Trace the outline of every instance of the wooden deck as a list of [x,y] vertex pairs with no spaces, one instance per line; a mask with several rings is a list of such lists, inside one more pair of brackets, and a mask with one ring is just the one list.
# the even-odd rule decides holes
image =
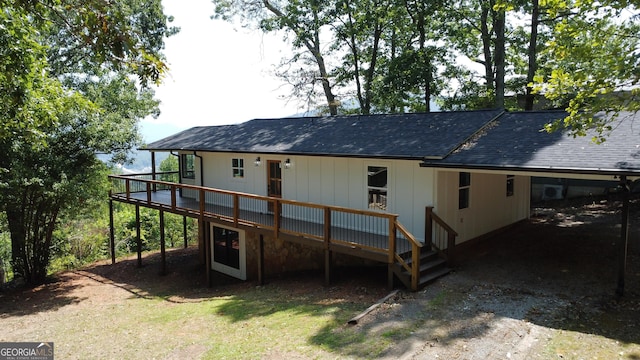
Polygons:
[[[389,235],[370,231],[354,229],[334,225],[330,227],[331,239],[330,249],[335,251],[382,262],[387,262],[389,247]],[[111,199],[118,201],[138,205],[194,218],[200,218],[200,201],[192,197],[177,196],[172,204],[172,194],[170,190],[157,190],[151,192],[151,197],[145,192],[130,193],[128,197],[124,194],[112,194]],[[271,234],[275,227],[275,213],[239,209],[238,220],[234,221],[234,208],[220,204],[210,203],[205,203],[204,219],[214,223]],[[324,247],[324,224],[281,215],[279,221],[279,237],[285,240],[317,247]],[[397,237],[396,242],[396,252],[400,254],[406,254],[411,252],[411,244],[405,237]],[[378,229],[383,228],[378,223]]]
[[[274,238],[324,249],[327,269],[331,251],[386,263],[389,267],[389,283],[393,284],[394,273],[411,289],[418,290],[420,278],[420,258],[423,245],[399,223],[397,215],[387,213],[302,202],[223,190],[161,181],[133,176],[109,176],[113,184],[110,196],[111,200],[159,210],[199,219],[200,224],[210,222],[272,236]],[[200,242],[207,248],[202,231]]]

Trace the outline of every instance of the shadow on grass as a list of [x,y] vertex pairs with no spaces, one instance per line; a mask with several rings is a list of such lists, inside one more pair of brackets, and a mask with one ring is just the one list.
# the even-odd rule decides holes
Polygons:
[[77,289],[79,285],[70,280],[73,275],[66,273],[53,278],[45,284],[35,287],[21,287],[5,290],[0,293],[0,318],[4,318],[12,316],[20,316],[55,310],[65,306],[80,303],[88,298],[82,297],[72,294],[73,290]]
[[[403,293],[395,302],[405,308],[403,313],[391,306],[383,308],[376,316],[354,327],[346,325],[346,321],[388,293],[379,279],[385,279],[383,268],[337,271],[332,287],[323,287],[321,272],[310,272],[268,279],[266,286],[241,281],[213,272],[213,288],[207,287],[203,266],[199,264],[196,248],[167,251],[167,274],[161,276],[159,254],[146,254],[140,269],[135,258],[119,260],[115,266],[107,263],[99,264],[71,273],[59,275],[59,281],[39,288],[0,294],[0,316],[22,315],[52,310],[83,301],[85,297],[74,294],[79,282],[66,280],[79,278],[108,285],[128,292],[132,298],[159,299],[173,303],[203,302],[224,298],[228,300],[212,308],[213,312],[234,324],[279,315],[286,326],[306,326],[288,321],[308,317],[321,317],[326,321],[308,336],[308,344],[337,355],[361,358],[380,356],[397,357],[412,350],[411,339],[426,346],[430,344],[448,345],[460,340],[489,335],[496,320],[504,318],[522,320],[545,327],[598,335],[624,343],[639,344],[640,337],[640,260],[638,224],[633,223],[627,274],[627,293],[621,300],[614,297],[616,273],[615,247],[620,231],[615,210],[598,209],[588,214],[556,208],[472,248],[462,255],[456,273],[417,293]],[[277,328],[272,328],[264,336],[281,336]],[[636,201],[632,221],[639,219]],[[630,353],[628,359],[640,358],[640,354]]]

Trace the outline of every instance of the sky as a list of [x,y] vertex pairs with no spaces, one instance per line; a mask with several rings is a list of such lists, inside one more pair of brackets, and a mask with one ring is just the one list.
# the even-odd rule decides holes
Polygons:
[[182,28],[179,33],[167,39],[165,51],[169,72],[162,84],[156,88],[156,96],[161,102],[160,106],[161,114],[157,119],[148,118],[141,122],[141,129],[146,141],[153,141],[194,126],[233,124],[244,122],[256,118],[270,118],[290,116],[301,112],[293,101],[288,103],[281,97],[288,92],[270,72],[288,50],[281,35],[265,35],[258,31],[248,30],[221,20],[212,20],[213,5],[210,0],[162,0],[166,15],[175,16],[172,25]]

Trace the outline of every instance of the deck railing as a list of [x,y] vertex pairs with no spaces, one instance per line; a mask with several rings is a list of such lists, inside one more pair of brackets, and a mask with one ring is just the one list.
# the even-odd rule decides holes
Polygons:
[[454,266],[455,248],[455,244],[458,233],[441,218],[433,212],[433,207],[426,207],[425,216],[425,243],[430,244],[431,248],[440,253],[447,261],[450,266]]
[[[204,187],[150,179],[149,174],[111,175],[112,187],[110,194],[112,199],[180,213],[188,216],[215,219],[233,224],[273,231],[275,237],[284,234],[301,237],[322,243],[327,250],[331,244],[340,245],[376,253],[387,259],[389,264],[399,263],[411,274],[415,273],[416,289],[419,267],[419,249],[422,245],[413,235],[402,226],[398,220],[398,215],[386,213],[310,203]],[[413,262],[407,263],[402,255],[412,253]],[[155,174],[157,179],[163,174]],[[189,197],[180,196],[189,193]]]

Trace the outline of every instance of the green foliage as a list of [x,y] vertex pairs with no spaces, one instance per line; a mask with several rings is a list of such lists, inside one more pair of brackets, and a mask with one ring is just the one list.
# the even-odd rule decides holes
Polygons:
[[11,245],[10,234],[7,228],[6,217],[4,214],[0,213],[0,285],[11,280],[13,278],[13,274],[11,266]]
[[592,1],[560,1],[548,0],[543,3],[548,7],[548,15],[562,18],[553,29],[553,40],[549,42],[546,51],[552,72],[538,74],[535,79],[535,89],[557,104],[568,104],[569,117],[547,126],[548,131],[566,128],[575,136],[585,136],[588,129],[595,129],[598,134],[592,139],[596,142],[605,141],[607,132],[611,130],[611,122],[622,112],[627,111],[636,112],[640,109],[639,92],[640,80],[640,35],[640,25],[638,13],[640,2],[636,1],[621,2],[613,1],[596,2]]
[[[135,207],[120,203],[114,203],[114,223],[116,255],[120,256],[132,253],[137,251],[137,237]],[[156,210],[145,208],[140,208],[140,231],[142,247],[142,251],[155,250],[160,249],[160,237],[159,214]],[[165,243],[167,247],[180,247],[184,245],[183,217],[173,214],[165,213]],[[192,241],[197,238],[197,228],[196,221],[192,219],[187,219],[187,237],[188,241]]]
[[[149,115],[158,115],[158,102],[153,99],[153,92],[145,87],[147,81],[158,81],[165,69],[161,54],[164,36],[176,31],[167,26],[168,18],[163,14],[160,1],[120,0],[110,2],[65,0],[41,1],[0,1],[0,125],[0,150],[4,154],[0,161],[0,210],[5,213],[11,238],[11,262],[14,274],[31,283],[44,281],[52,253],[57,257],[92,258],[97,251],[91,243],[100,243],[93,235],[78,243],[76,234],[64,227],[58,227],[61,220],[85,228],[87,218],[80,218],[82,223],[74,223],[77,216],[87,214],[105,199],[107,191],[107,168],[95,155],[100,153],[111,154],[114,161],[125,161],[128,151],[140,143],[137,127],[138,120]],[[100,232],[86,227],[89,233]]]
[[0,124],[0,139],[18,135],[33,140],[40,132],[39,127],[55,120],[55,113],[47,104],[40,101],[45,88],[52,86],[44,73],[47,64],[44,55],[45,48],[38,41],[38,30],[34,26],[34,20],[19,9],[3,6],[0,16],[0,113],[2,117]]

